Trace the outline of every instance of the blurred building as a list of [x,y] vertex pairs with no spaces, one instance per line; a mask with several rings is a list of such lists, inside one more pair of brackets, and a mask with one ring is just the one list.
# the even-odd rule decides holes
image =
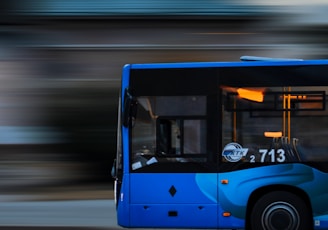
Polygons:
[[[14,0],[1,2],[0,33],[0,105],[2,109],[0,113],[0,170],[8,174],[13,173],[27,184],[40,181],[49,183],[88,180],[105,181],[110,179],[110,169],[116,150],[117,106],[122,65],[129,63],[192,61],[237,61],[241,55],[267,56],[310,59],[327,58],[327,18],[324,13],[328,5],[322,5],[309,11],[307,7],[284,5],[263,5],[250,1],[246,4],[241,1],[205,1],[161,0],[156,1],[108,0]],[[23,171],[16,170],[24,167]]]

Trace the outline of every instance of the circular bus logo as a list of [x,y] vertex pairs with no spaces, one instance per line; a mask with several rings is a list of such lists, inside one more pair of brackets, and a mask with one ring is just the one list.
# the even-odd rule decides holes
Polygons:
[[240,144],[236,143],[230,143],[226,145],[223,150],[222,155],[227,161],[232,162],[236,162],[242,159],[242,157],[246,156],[248,149],[246,148],[242,148],[242,146]]

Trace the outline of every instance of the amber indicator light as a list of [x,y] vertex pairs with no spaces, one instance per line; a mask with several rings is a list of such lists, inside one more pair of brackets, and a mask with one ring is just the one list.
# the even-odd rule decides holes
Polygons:
[[226,179],[222,179],[224,180],[221,180],[221,184],[228,184],[230,182]]
[[229,212],[223,212],[222,216],[223,215],[225,217],[230,217],[231,215],[231,213]]

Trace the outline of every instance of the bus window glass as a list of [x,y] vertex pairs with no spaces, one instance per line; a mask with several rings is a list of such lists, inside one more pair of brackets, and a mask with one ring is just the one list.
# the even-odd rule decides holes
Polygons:
[[328,160],[328,155],[326,151],[328,144],[325,137],[325,128],[328,124],[327,117],[328,113],[325,107],[326,101],[326,88],[322,87],[296,87],[244,88],[222,87],[223,98],[222,143],[222,162],[237,162],[241,161],[253,163],[262,163],[266,162],[275,163]]
[[159,97],[141,97],[137,98],[138,104],[136,119],[131,129],[132,137],[131,146],[132,170],[138,170],[147,166],[155,167],[159,164],[195,162],[206,162],[206,96],[169,96],[167,97],[161,96]]
[[191,154],[204,153],[206,152],[206,138],[207,140],[206,131],[206,124],[205,120],[185,120],[184,125],[184,138],[183,142],[184,144],[184,148],[183,152]]

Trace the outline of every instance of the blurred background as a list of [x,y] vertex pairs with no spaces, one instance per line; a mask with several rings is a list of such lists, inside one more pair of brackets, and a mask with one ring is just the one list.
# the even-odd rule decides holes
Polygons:
[[240,56],[247,55],[288,58],[315,59],[328,59],[328,5],[325,0],[299,1],[286,0],[282,1],[192,0],[92,0],[2,0],[0,5],[0,192],[26,192],[32,189],[76,185],[111,185],[112,180],[110,172],[116,152],[117,108],[122,66],[127,63],[207,61],[238,61]]

